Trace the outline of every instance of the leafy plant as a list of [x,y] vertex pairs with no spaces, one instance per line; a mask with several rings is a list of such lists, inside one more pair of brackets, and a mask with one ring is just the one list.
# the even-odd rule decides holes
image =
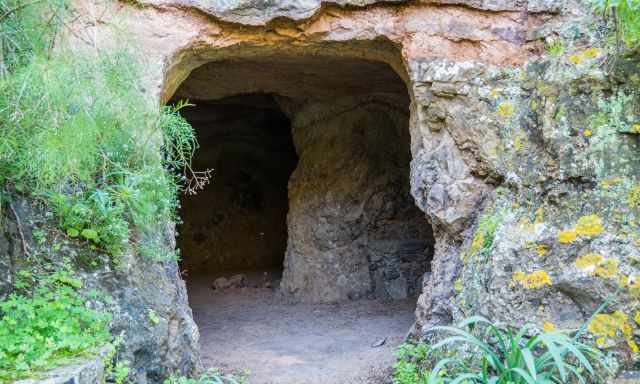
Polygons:
[[562,40],[556,40],[547,47],[548,52],[551,56],[556,57],[562,56],[565,50],[564,44]]
[[118,361],[113,368],[112,377],[113,375],[113,380],[115,384],[125,384],[130,371],[129,362],[125,360],[126,361]]
[[636,48],[640,43],[640,0],[591,0],[594,9],[605,17],[612,17],[614,26],[622,39],[630,48]]
[[492,248],[496,231],[498,227],[504,220],[505,211],[501,210],[495,211],[492,210],[480,217],[475,233],[471,246],[471,252],[476,253],[480,256],[488,256]]
[[393,380],[394,384],[426,384],[429,377],[429,373],[425,366],[425,362],[429,353],[429,346],[425,343],[420,343],[416,344],[404,343],[396,350],[395,355],[397,361],[394,365],[394,369]]
[[[97,348],[110,342],[111,338],[108,328],[109,315],[89,308],[85,304],[85,299],[77,292],[83,286],[82,281],[74,277],[69,269],[65,268],[48,274],[35,274],[27,270],[19,271],[16,284],[17,292],[12,293],[5,301],[0,302],[0,381],[10,381],[34,375],[38,372],[60,365],[71,358],[92,353]],[[34,290],[28,288],[36,285]]]
[[[62,0],[57,8],[52,8],[55,2],[35,2],[22,6],[16,1],[0,0],[0,8],[10,12],[11,23],[2,23],[0,30],[4,46],[8,44],[16,48],[3,57],[4,76],[0,77],[0,182],[5,188],[28,193],[52,209],[62,230],[68,235],[113,255],[119,255],[131,242],[142,253],[152,257],[167,256],[161,237],[165,224],[175,218],[178,191],[186,184],[192,192],[207,183],[211,174],[194,172],[190,167],[191,156],[197,145],[193,128],[179,115],[179,110],[189,104],[160,108],[148,102],[140,82],[141,66],[135,55],[126,49],[91,54],[63,51],[53,54],[47,49],[55,37],[55,31],[49,29],[50,13],[55,13],[55,20],[63,19],[68,7]],[[31,38],[44,40],[32,43]]]
[[222,373],[216,369],[212,369],[198,378],[192,378],[172,376],[165,380],[162,384],[246,384],[246,377]]
[[[433,351],[449,346],[464,347],[480,352],[478,363],[471,367],[460,363],[459,359],[453,357],[439,360],[430,372],[427,384],[435,384],[442,379],[443,383],[524,384],[567,383],[572,378],[581,383],[592,383],[591,379],[596,375],[594,365],[604,365],[604,359],[600,351],[588,345],[582,343],[560,331],[543,332],[533,337],[527,337],[527,333],[534,327],[527,324],[516,333],[511,330],[503,330],[490,321],[480,316],[474,316],[463,321],[456,327],[440,326],[431,330],[445,332],[452,335],[432,346]],[[457,373],[453,378],[444,377],[439,373],[445,369]],[[479,336],[473,334],[469,329],[474,329]]]

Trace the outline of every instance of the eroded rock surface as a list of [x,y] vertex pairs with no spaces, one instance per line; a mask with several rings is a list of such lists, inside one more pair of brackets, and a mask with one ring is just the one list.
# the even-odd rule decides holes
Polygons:
[[[111,263],[108,256],[89,249],[85,243],[69,238],[62,238],[51,220],[52,214],[35,202],[14,196],[12,204],[16,216],[8,209],[2,209],[0,234],[4,240],[0,260],[11,268],[0,270],[0,275],[4,281],[13,279],[12,271],[31,265],[31,257],[43,259],[60,269],[66,262],[73,267],[82,283],[79,293],[88,298],[87,305],[113,315],[109,325],[114,336],[122,336],[122,343],[119,348],[118,359],[129,362],[131,379],[137,383],[159,383],[171,372],[186,374],[196,372],[199,368],[199,332],[192,318],[192,313],[188,303],[185,285],[180,276],[175,261],[158,262],[131,252],[124,253],[117,264]],[[103,379],[102,364],[99,359],[54,371],[51,383],[58,383],[66,376],[65,383],[75,377],[79,383],[95,383]],[[165,236],[167,247],[173,247],[173,231],[168,226],[166,232],[158,235]],[[35,240],[33,232],[38,231],[39,241]],[[25,256],[24,249],[26,245],[30,258]]]
[[409,156],[406,105],[390,105],[374,100],[349,99],[344,101],[313,103],[292,112],[292,124],[295,143],[300,157],[299,163],[290,180],[289,238],[282,287],[283,291],[296,299],[317,302],[331,302],[375,296],[383,298],[404,298],[416,295],[420,289],[422,275],[429,267],[432,243],[431,229],[423,213],[415,207],[409,194],[408,177]]

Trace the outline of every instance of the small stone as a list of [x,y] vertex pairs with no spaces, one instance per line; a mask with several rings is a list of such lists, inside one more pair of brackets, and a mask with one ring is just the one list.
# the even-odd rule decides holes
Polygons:
[[247,278],[245,274],[237,274],[232,276],[228,279],[229,285],[232,288],[241,288],[246,286],[247,284]]
[[231,285],[228,279],[224,277],[220,277],[216,279],[215,279],[211,287],[215,290],[220,290],[225,289],[230,287]]
[[372,348],[377,348],[382,346],[386,343],[387,339],[388,338],[384,337],[377,340],[373,343],[371,345]]

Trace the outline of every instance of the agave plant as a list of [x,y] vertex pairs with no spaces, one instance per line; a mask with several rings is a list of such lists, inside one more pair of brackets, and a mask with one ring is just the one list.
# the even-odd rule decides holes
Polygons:
[[[431,347],[433,351],[452,345],[459,347],[463,345],[473,347],[481,352],[481,359],[475,367],[469,367],[455,358],[446,358],[438,361],[429,375],[428,384],[556,384],[574,382],[587,383],[584,374],[588,373],[590,378],[595,376],[594,364],[603,364],[603,356],[600,351],[578,341],[577,337],[570,337],[561,331],[544,332],[532,337],[526,337],[533,325],[525,325],[517,333],[500,328],[486,318],[479,316],[473,316],[461,322],[457,327],[441,326],[432,328],[432,331],[441,331],[451,335]],[[470,328],[481,328],[485,329],[484,337],[479,338],[465,329]],[[448,378],[442,374],[446,372],[460,372],[456,377]]]

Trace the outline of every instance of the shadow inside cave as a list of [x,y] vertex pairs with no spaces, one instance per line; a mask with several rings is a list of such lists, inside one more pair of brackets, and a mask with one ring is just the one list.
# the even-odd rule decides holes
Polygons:
[[179,88],[172,102],[188,98],[195,106],[180,111],[196,130],[200,146],[193,159],[193,169],[214,169],[213,182],[195,196],[182,196],[178,243],[191,306],[201,334],[202,357],[207,366],[251,371],[251,383],[356,383],[385,377],[393,361],[392,349],[401,343],[412,324],[416,296],[422,291],[424,278],[428,275],[434,242],[431,227],[409,194],[410,139],[409,134],[409,100],[404,83],[387,64],[363,59],[272,56],[247,60],[212,62],[197,69]]

